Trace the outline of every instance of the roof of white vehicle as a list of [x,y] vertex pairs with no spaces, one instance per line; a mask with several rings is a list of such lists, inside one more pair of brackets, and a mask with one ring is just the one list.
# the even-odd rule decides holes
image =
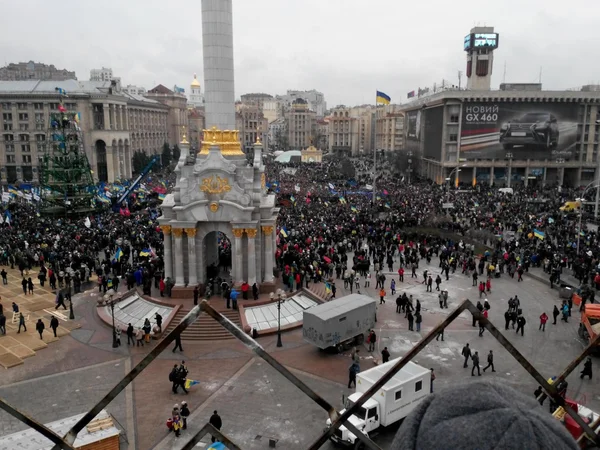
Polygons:
[[[430,372],[430,370],[413,362],[409,361],[401,370],[394,375],[391,380],[386,383],[383,389],[392,388],[406,381],[420,377]],[[360,378],[362,378],[372,383],[376,382],[384,376],[401,358],[397,358],[386,363],[372,368],[366,371],[359,373]]]
[[321,320],[327,320],[354,309],[358,307],[373,303],[375,303],[375,299],[365,295],[357,294],[352,294],[323,303],[317,306],[314,306],[304,311],[304,314],[318,315]]

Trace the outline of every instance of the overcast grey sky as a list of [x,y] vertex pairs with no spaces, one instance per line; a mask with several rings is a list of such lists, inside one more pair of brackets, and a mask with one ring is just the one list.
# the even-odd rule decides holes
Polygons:
[[[495,53],[493,87],[501,83],[506,62],[506,82],[536,82],[542,66],[542,80],[546,89],[569,88],[600,81],[599,37],[597,31],[600,15],[598,0],[516,0],[474,1],[422,0],[413,2],[388,0],[233,0],[236,80],[236,96],[249,92],[284,93],[286,89],[317,89],[325,94],[328,105],[373,103],[375,89],[387,92],[395,103],[405,102],[408,91],[446,80],[458,84],[457,72],[465,68],[463,38],[474,24],[493,25],[500,35],[499,48]],[[171,88],[176,84],[188,89],[195,71],[202,84],[201,2],[180,0],[64,0],[58,3],[45,0],[19,0],[2,7],[0,18],[0,63],[36,60],[76,71],[78,79],[87,80],[91,68],[111,67],[124,83],[152,87],[159,82]]]

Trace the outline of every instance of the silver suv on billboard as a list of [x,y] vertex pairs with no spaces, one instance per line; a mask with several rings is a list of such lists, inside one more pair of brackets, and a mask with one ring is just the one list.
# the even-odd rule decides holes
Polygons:
[[529,112],[519,118],[515,119],[503,124],[500,130],[500,142],[506,150],[511,149],[516,145],[538,147],[542,147],[549,150],[557,147],[559,142],[559,129],[556,117],[550,113],[540,112]]

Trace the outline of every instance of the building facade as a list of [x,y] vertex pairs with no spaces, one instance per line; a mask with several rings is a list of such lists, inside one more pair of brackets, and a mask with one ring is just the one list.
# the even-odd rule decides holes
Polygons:
[[264,116],[267,120],[270,123],[282,117],[283,115],[283,110],[281,101],[277,99],[273,98],[274,99],[263,100],[262,111]]
[[290,149],[297,150],[305,149],[311,145],[311,142],[314,138],[316,130],[316,113],[310,109],[307,101],[301,98],[297,98],[292,104],[287,114],[288,145]]
[[60,81],[72,79],[77,80],[76,75],[74,71],[69,71],[65,69],[58,69],[53,65],[48,65],[41,63],[37,63],[33,61],[28,62],[12,63],[4,67],[0,68],[0,81],[12,81],[35,80],[49,80]]
[[147,89],[143,87],[140,87],[132,85],[128,85],[125,87],[121,87],[121,91],[127,94],[131,94],[134,95],[143,96],[147,93]]
[[90,81],[104,82],[108,82],[113,80],[113,72],[112,68],[107,68],[103,67],[100,69],[90,69]]
[[325,116],[327,109],[327,105],[324,96],[324,94],[313,89],[313,90],[306,91],[288,90],[285,96],[277,96],[285,109],[290,109],[295,101],[300,98],[306,101],[309,109],[315,112],[317,118],[322,118]]
[[[239,136],[242,150],[246,153],[250,153],[253,151],[253,147],[259,137],[260,137],[261,141],[265,141],[265,137],[268,133],[269,125],[267,120],[263,115],[259,106],[257,105],[241,105],[236,114],[236,128],[239,132]],[[268,142],[264,142],[263,145],[266,152],[268,149]]]
[[358,144],[358,139],[356,119],[351,114],[351,109],[344,106],[338,106],[330,111],[329,120],[329,151],[336,154],[349,156],[357,152]]
[[172,146],[176,145],[182,141],[183,135],[188,127],[188,123],[187,98],[183,93],[175,92],[161,84],[148,91],[145,98],[154,100],[168,107],[169,114],[167,123],[169,132],[168,133],[169,139],[168,143]]
[[274,121],[269,123],[268,134],[268,138],[269,146],[272,150],[279,151],[277,150],[284,151],[289,148],[288,143],[287,120],[283,117],[280,117]]
[[192,149],[196,151],[199,150],[203,137],[203,130],[206,129],[205,117],[204,108],[189,108],[188,111],[188,139],[190,143]]
[[324,150],[329,149],[329,139],[330,121],[328,117],[323,119],[318,119],[316,122],[316,130],[317,130],[313,145],[320,150]]
[[589,183],[600,178],[598,150],[600,142],[600,118],[599,113],[600,91],[541,91],[536,89],[529,91],[508,90],[504,91],[445,91],[412,103],[403,108],[405,116],[404,136],[406,149],[420,160],[419,173],[441,184],[451,178],[451,182],[494,184],[500,186],[546,184],[577,186]]
[[404,150],[404,121],[405,123],[404,113],[400,111],[398,105],[386,105],[377,109],[376,116],[376,146],[377,150],[392,151]]
[[59,81],[0,81],[0,116],[2,120],[2,135],[0,141],[0,183],[5,184],[28,182],[35,184],[39,182],[39,159],[51,137],[49,119],[51,113],[58,112],[59,96],[55,89],[62,88],[69,96],[64,100],[67,110],[80,113],[79,123],[87,156],[93,171],[95,180],[111,182],[132,176],[131,159],[134,149],[144,150],[148,153],[158,153],[168,136],[167,120],[169,108],[157,102],[115,91],[109,82],[85,82],[73,80]]

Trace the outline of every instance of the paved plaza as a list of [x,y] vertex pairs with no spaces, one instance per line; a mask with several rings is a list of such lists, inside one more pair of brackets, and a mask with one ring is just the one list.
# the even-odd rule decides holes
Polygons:
[[[207,422],[214,409],[223,417],[223,431],[244,449],[267,449],[271,438],[278,440],[277,448],[304,450],[323,430],[327,414],[271,367],[236,340],[208,342],[183,341],[184,354],[166,350],[120,395],[107,408],[123,431],[122,449],[178,449]],[[18,367],[3,371],[0,383],[0,396],[43,423],[85,412],[155,346],[111,348],[111,330],[96,316],[94,289],[75,298],[75,312],[81,327]],[[491,305],[490,319],[546,378],[558,374],[585,346],[577,336],[579,313],[575,310],[569,323],[547,324],[546,332],[538,331],[539,315],[544,311],[551,317],[552,305],[560,303],[558,292],[542,281],[547,278],[532,268],[532,276],[525,276],[522,283],[504,276],[492,281],[492,292],[486,295]],[[446,331],[444,341],[434,341],[415,359],[418,363],[434,369],[436,374],[435,391],[472,380],[470,368],[462,369],[461,349],[467,341],[480,354],[483,363],[489,350],[494,351],[496,373],[485,372],[482,377],[493,377],[531,397],[536,383],[488,332],[479,337],[468,313],[463,313]],[[429,265],[421,261],[418,281],[405,276],[406,283],[397,283],[397,291],[411,294],[422,303],[423,321],[421,333],[407,331],[405,315],[396,313],[394,297],[389,295],[385,304],[378,306],[377,333],[379,337],[376,351],[370,354],[365,346],[361,351],[361,371],[371,367],[385,345],[394,357],[403,355],[465,298],[478,300],[478,293],[470,278],[457,272],[441,284],[442,289],[449,290],[449,309],[439,309],[436,290],[429,294],[421,283],[423,270],[427,268],[435,274],[439,271],[437,259]],[[353,392],[346,387],[349,355],[327,354],[304,342],[301,330],[283,333],[283,348],[276,348],[276,336],[261,337],[257,341],[312,389],[340,409],[343,396]],[[595,381],[579,380],[577,369],[569,378],[569,396],[596,410],[600,410],[600,389]],[[527,322],[524,336],[517,335],[513,330],[504,331],[504,314],[508,298],[515,294],[519,296]],[[165,423],[174,404],[186,399],[192,412],[188,428],[179,439],[168,433]],[[172,394],[168,374],[173,365],[183,359],[190,370],[189,378],[201,381],[187,394]],[[0,419],[2,435],[25,427],[2,412]],[[383,449],[391,442],[397,427],[390,427],[373,438]],[[377,298],[374,282],[372,287],[361,291]],[[347,293],[339,282],[338,297]],[[387,274],[387,291],[391,275]],[[322,448],[332,448],[330,442]],[[212,299],[212,303],[224,300]]]

